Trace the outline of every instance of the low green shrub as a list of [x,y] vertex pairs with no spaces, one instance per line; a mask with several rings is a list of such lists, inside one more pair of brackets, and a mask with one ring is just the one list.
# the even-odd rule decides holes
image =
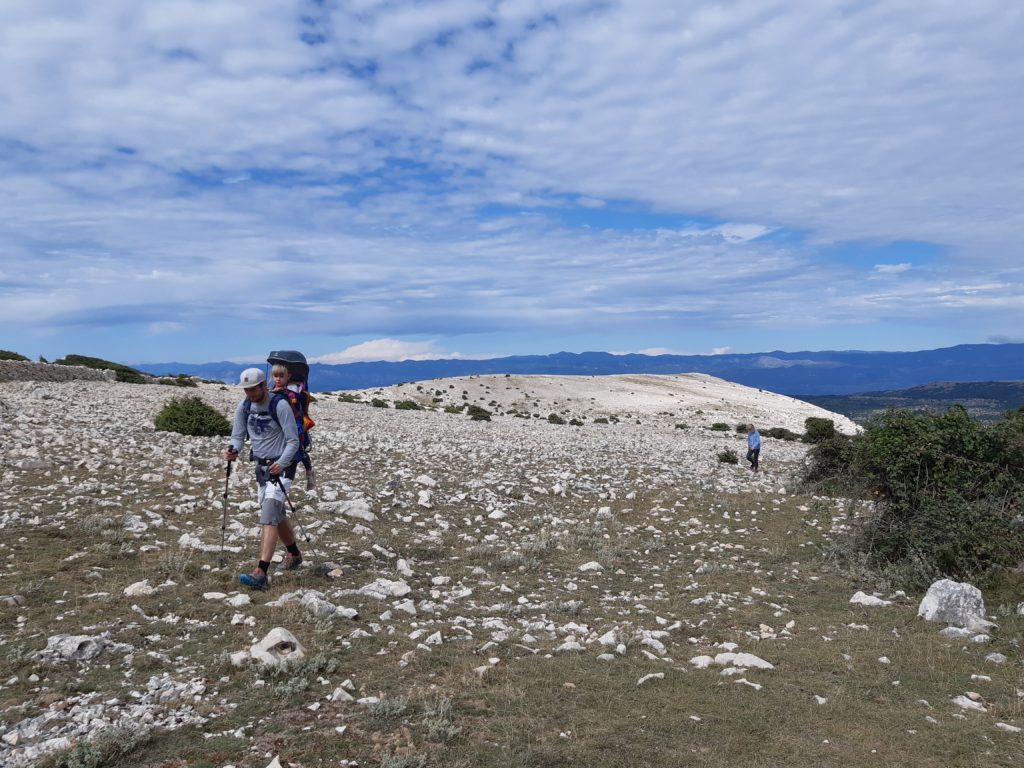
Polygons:
[[462,412],[466,406],[464,405],[456,405],[452,404],[444,407],[444,412],[451,414],[457,414]]
[[198,384],[192,377],[187,374],[179,374],[172,377],[162,377],[157,380],[157,384],[169,386],[173,386],[194,388],[198,388]]
[[738,465],[739,459],[737,452],[732,449],[725,449],[717,454],[717,458],[720,463]]
[[677,423],[674,425],[674,429],[680,430],[684,430],[688,428],[688,425],[684,423]]
[[748,429],[748,423],[737,423],[735,426],[735,432],[739,434],[746,434]]
[[820,417],[809,417],[805,419],[805,430],[804,441],[812,444],[816,444],[829,439],[835,436],[836,432],[833,420]]
[[155,740],[155,734],[149,726],[136,725],[120,725],[100,731],[97,735],[90,739],[73,742],[70,748],[46,756],[37,764],[45,768],[96,768],[118,764],[129,764],[125,759]]
[[547,420],[549,423],[563,425],[566,423],[565,419],[555,413],[548,414]]
[[410,399],[397,401],[395,402],[394,407],[397,410],[424,410],[424,408],[415,401]]
[[583,426],[583,422],[577,418],[571,418],[569,421],[569,425],[580,427],[578,426]]
[[381,408],[389,408],[388,403],[386,400],[379,398],[372,398],[370,403],[372,407]]
[[709,431],[723,432],[727,432],[731,430],[728,424],[723,422],[716,422],[709,426]]
[[362,402],[361,398],[358,394],[343,392],[338,397],[339,402],[350,403],[360,403]]
[[0,360],[29,361],[29,358],[15,352],[0,349]]
[[801,435],[786,428],[778,427],[774,427],[766,430],[762,433],[764,436],[789,441],[796,441],[801,439]]
[[80,366],[94,369],[115,371],[117,381],[132,383],[143,384],[152,382],[152,377],[136,369],[98,358],[72,354],[53,362],[58,365]]
[[490,421],[492,413],[483,407],[476,405],[469,405],[466,409],[467,414],[471,420],[486,421]]
[[174,397],[167,403],[156,417],[154,423],[157,431],[167,431],[192,436],[228,436],[231,432],[231,425],[223,415],[198,396]]
[[609,419],[605,417],[597,417],[593,419],[593,423],[598,424],[609,424]]

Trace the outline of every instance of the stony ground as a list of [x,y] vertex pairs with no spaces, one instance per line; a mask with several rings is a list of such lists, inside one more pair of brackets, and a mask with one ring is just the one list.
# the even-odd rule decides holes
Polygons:
[[[237,575],[252,568],[258,541],[252,480],[244,464],[228,479],[219,452],[224,440],[154,432],[152,420],[170,397],[196,393],[228,415],[241,397],[237,389],[204,384],[199,390],[97,383],[30,383],[0,400],[6,497],[0,515],[5,544],[0,671],[0,765],[26,765],[66,758],[64,764],[266,766],[278,755],[284,765],[620,765],[638,748],[650,765],[796,764],[1015,765],[1023,758],[1020,620],[1011,608],[992,607],[1001,630],[985,640],[941,638],[915,616],[917,597],[891,593],[884,608],[849,604],[856,586],[826,566],[830,536],[860,507],[844,500],[797,495],[794,482],[806,450],[803,444],[765,439],[762,474],[752,475],[742,462],[746,436],[707,427],[748,421],[802,431],[804,417],[823,413],[804,403],[700,376],[630,377],[477,377],[416,383],[358,394],[392,404],[410,399],[439,411],[395,410],[321,396],[314,409],[318,488],[291,493],[307,563],[296,573],[278,573],[266,594],[239,590]],[[249,649],[277,626],[291,632],[305,656],[282,668],[261,665]],[[489,423],[439,409],[477,403],[495,414]],[[727,447],[741,455],[739,466],[718,461]],[[548,423],[550,412],[582,426]],[[226,520],[224,566],[220,567],[222,522]]]

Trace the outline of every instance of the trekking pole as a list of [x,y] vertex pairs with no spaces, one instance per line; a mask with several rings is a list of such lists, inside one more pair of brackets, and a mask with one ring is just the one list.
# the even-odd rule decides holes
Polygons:
[[229,485],[233,462],[229,459],[227,463],[225,479],[225,487],[223,495],[223,511],[221,533],[220,556],[218,562],[218,566],[223,568],[228,564],[224,556],[225,546],[226,524]]
[[279,475],[269,475],[270,482],[279,486],[284,496],[289,509],[293,516],[303,539],[308,548],[309,553],[313,559],[318,559],[312,547],[310,538],[305,528],[302,524],[301,519],[291,501],[286,488]]

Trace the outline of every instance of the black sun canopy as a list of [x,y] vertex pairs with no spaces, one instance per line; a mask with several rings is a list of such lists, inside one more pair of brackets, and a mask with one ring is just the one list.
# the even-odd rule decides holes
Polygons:
[[284,350],[280,351],[272,351],[267,359],[269,365],[279,364],[283,365],[288,369],[291,382],[300,382],[308,383],[309,366],[305,357],[301,352],[290,350]]

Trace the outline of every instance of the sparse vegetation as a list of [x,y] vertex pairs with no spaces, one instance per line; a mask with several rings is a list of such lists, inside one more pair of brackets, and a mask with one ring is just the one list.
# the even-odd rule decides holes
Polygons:
[[198,384],[192,377],[187,374],[179,374],[172,377],[161,377],[156,380],[157,384],[169,386],[174,386],[192,388],[197,388]]
[[492,412],[478,405],[469,405],[466,409],[467,414],[471,420],[482,421],[490,421]]
[[29,361],[29,358],[15,352],[0,349],[0,360],[23,361]]
[[767,437],[789,441],[796,441],[801,439],[801,435],[788,429],[780,427],[773,427],[763,431],[762,434]]
[[834,420],[820,417],[808,417],[805,421],[805,429],[804,440],[809,443],[816,444],[832,438],[836,435]]
[[226,436],[231,434],[231,425],[223,415],[198,396],[174,397],[164,407],[154,420],[156,430],[172,432],[190,436]]
[[141,384],[150,383],[154,378],[138,370],[130,367],[98,358],[72,354],[53,362],[58,365],[79,366],[102,370],[113,370],[118,381],[128,383]]
[[717,458],[720,463],[729,464],[738,464],[739,460],[738,454],[735,450],[727,448],[721,451],[717,454]]
[[710,431],[723,432],[727,432],[731,430],[728,424],[723,422],[715,422],[708,428]]
[[559,415],[555,413],[550,413],[547,418],[547,421],[552,424],[563,425],[567,422]]
[[424,410],[423,406],[411,399],[407,399],[403,400],[395,401],[394,408],[397,410]]
[[389,406],[388,401],[381,398],[375,397],[371,399],[370,403],[372,407],[381,408],[388,408]]

